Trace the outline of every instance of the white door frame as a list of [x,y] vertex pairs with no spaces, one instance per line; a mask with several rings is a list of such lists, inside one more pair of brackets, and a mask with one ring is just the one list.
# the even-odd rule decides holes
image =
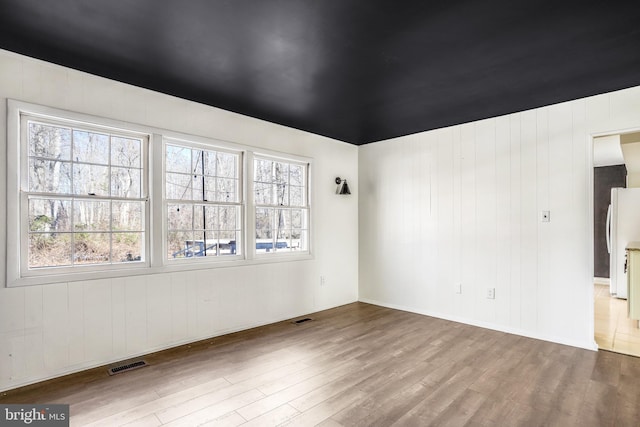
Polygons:
[[604,136],[640,132],[640,124],[636,127],[610,130],[605,131],[589,132],[587,140],[588,148],[587,153],[588,175],[588,225],[589,223],[588,236],[589,248],[588,252],[589,258],[588,260],[589,270],[588,305],[588,313],[590,313],[589,324],[589,333],[593,340],[593,347],[596,351],[599,348],[595,340],[595,309],[594,305],[595,299],[594,288],[593,284],[594,278],[594,237],[593,233],[594,225],[594,163],[593,152],[594,138]]

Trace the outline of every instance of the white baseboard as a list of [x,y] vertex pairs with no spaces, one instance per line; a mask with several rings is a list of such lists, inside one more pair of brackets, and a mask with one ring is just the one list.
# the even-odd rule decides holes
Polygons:
[[594,277],[594,284],[610,286],[610,279],[608,278]]
[[442,319],[498,331],[526,337],[584,349],[588,350],[597,351],[598,347],[595,340],[585,342],[565,339],[565,338],[541,334],[532,333],[528,331],[517,328],[506,327],[502,325],[498,325],[487,322],[470,319],[457,316],[453,316],[428,310],[417,309],[410,307],[393,304],[389,304],[374,300],[365,298],[360,298],[360,302],[362,302],[389,308],[395,309]]

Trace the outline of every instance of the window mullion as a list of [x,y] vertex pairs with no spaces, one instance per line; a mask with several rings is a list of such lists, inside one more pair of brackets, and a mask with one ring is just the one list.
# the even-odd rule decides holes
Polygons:
[[167,222],[167,206],[164,201],[165,190],[164,189],[165,174],[164,163],[164,147],[162,134],[153,134],[151,143],[149,145],[149,157],[150,164],[148,168],[149,184],[148,190],[151,199],[146,203],[151,206],[148,213],[150,236],[146,237],[149,243],[150,266],[157,267],[164,265],[164,254],[167,253],[167,230],[165,226]]
[[74,234],[75,226],[75,214],[76,204],[74,203],[74,199],[72,199],[70,204],[71,206],[70,210],[71,212],[70,224],[71,246],[71,266],[75,265],[75,259],[76,261],[75,252],[75,232]]
[[27,194],[31,198],[50,198],[74,200],[85,201],[109,201],[136,202],[144,202],[148,200],[147,198],[135,198],[113,197],[104,196],[96,195],[81,195],[54,193],[32,192],[25,191],[20,193]]
[[114,236],[113,219],[113,202],[109,201],[110,218],[109,235],[109,244],[110,262],[112,263],[114,262],[113,245]]
[[245,207],[246,205],[244,222],[245,226],[244,241],[245,252],[247,259],[251,259],[255,258],[256,252],[256,222],[255,185],[254,156],[252,152],[246,152],[244,158],[244,167],[245,173],[243,174],[246,180]]
[[[206,219],[206,209],[204,203],[206,199],[205,177],[204,150],[200,150],[201,175],[201,179],[202,191],[201,198],[203,203],[202,208],[202,219],[203,241],[203,246],[204,256],[207,256],[207,242]],[[216,245],[216,255],[219,255],[219,245]]]

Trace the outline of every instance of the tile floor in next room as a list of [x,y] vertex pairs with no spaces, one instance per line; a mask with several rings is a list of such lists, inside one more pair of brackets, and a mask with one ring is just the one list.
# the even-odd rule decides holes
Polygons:
[[595,284],[594,297],[595,295],[595,339],[600,349],[636,356],[640,356],[640,330],[637,320],[632,320],[627,317],[627,300],[615,298],[609,294],[609,285]]

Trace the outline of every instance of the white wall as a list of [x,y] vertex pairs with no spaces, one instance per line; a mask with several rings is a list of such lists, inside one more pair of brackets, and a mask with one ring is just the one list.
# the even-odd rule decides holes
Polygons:
[[[640,127],[640,87],[616,92],[509,115],[422,133],[364,146],[359,149],[360,300],[586,348],[593,348],[592,185],[592,134],[609,134]],[[543,224],[539,218],[542,210],[550,210],[551,221]],[[486,299],[487,288],[495,288],[495,300]],[[462,294],[455,293],[456,283],[462,283]]]
[[[0,200],[6,200],[6,102],[8,98],[119,120],[310,157],[313,161],[312,175],[314,236],[313,245],[314,258],[310,260],[194,271],[190,272],[12,288],[5,288],[6,232],[6,203],[0,204],[0,391],[36,381],[187,342],[276,321],[356,301],[358,289],[358,207],[356,197],[335,196],[334,176],[346,177],[357,195],[357,147],[330,139],[93,76],[0,50]],[[320,286],[319,275],[328,277],[325,286]]]
[[634,188],[640,187],[640,132],[635,132],[633,133],[619,135],[619,139],[622,153],[623,153],[624,163],[627,170],[627,181],[626,183],[627,187]]

